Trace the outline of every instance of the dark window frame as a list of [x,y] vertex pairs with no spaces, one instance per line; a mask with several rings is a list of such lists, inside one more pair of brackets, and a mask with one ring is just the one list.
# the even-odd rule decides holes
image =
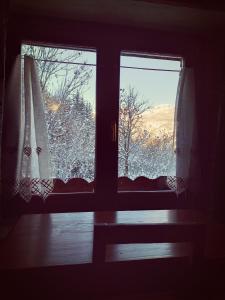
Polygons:
[[[97,56],[96,77],[96,184],[94,193],[88,193],[52,194],[46,199],[45,203],[35,195],[29,204],[23,202],[18,195],[13,205],[17,211],[28,213],[41,212],[41,213],[58,212],[110,210],[159,209],[185,208],[190,206],[185,197],[178,198],[174,191],[123,192],[117,192],[117,185],[118,172],[117,140],[113,142],[111,136],[112,124],[118,124],[120,71],[120,55],[122,51],[155,54],[172,57],[182,57],[186,62],[186,58],[191,59],[193,52],[196,51],[195,44],[190,46],[190,44],[183,45],[184,42],[193,41],[193,39],[170,33],[128,28],[121,26],[116,26],[88,23],[53,20],[49,21],[40,17],[33,18],[21,19],[21,16],[16,16],[11,25],[9,44],[11,48],[15,44],[15,48],[9,52],[7,65],[8,69],[23,42],[27,41],[33,44],[41,44],[61,46],[73,48],[91,48],[96,49]],[[71,25],[74,30],[65,37],[63,33],[70,28]],[[56,36],[54,25],[59,28],[59,34]],[[145,42],[147,37],[156,42],[154,43]],[[50,34],[42,30],[48,25]],[[103,118],[107,111],[109,118]],[[83,28],[83,35],[78,31]],[[20,26],[14,27],[20,21]],[[17,38],[11,41],[16,36]]]

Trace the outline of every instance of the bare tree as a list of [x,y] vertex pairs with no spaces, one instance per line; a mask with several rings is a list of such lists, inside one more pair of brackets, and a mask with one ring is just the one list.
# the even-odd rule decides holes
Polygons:
[[82,51],[47,47],[28,45],[24,45],[22,49],[22,55],[29,55],[35,58],[38,66],[43,99],[45,106],[45,117],[47,125],[53,177],[60,178],[67,181],[70,177],[81,177],[87,180],[93,180],[94,174],[94,162],[95,122],[91,104],[86,101],[83,96],[84,89],[88,88],[89,82],[92,75],[92,68],[86,64]]
[[137,174],[151,178],[156,178],[162,176],[172,175],[175,173],[176,163],[176,156],[174,151],[173,142],[173,134],[168,132],[165,130],[158,131],[157,135],[149,129],[148,132],[143,131],[143,135],[147,135],[145,142],[142,136],[136,142],[136,149],[132,152],[129,167],[129,173],[130,177],[136,177]]
[[120,94],[120,108],[119,131],[119,158],[124,167],[124,176],[128,176],[129,170],[129,157],[132,150],[135,146],[135,141],[141,138],[142,132],[142,114],[151,108],[143,101],[141,103],[138,98],[138,94],[133,88],[129,87],[128,91],[121,89]]
[[[32,55],[36,60],[38,65],[43,98],[46,107],[45,114],[48,131],[49,142],[53,173],[53,177],[60,178],[66,180],[72,177],[80,177],[90,181],[94,180],[95,140],[95,116],[91,104],[87,102],[83,95],[85,90],[89,85],[90,79],[92,75],[92,68],[88,66],[82,56],[82,52],[74,50],[55,48],[24,45],[22,54]],[[119,145],[119,170],[120,174],[134,178],[141,175],[151,178],[165,174],[175,166],[175,158],[172,145],[173,135],[169,135],[166,131],[157,137],[151,128],[145,126],[143,119],[143,113],[150,109],[146,101],[141,101],[137,91],[131,87],[127,90],[121,88],[120,95]]]
[[24,45],[22,49],[22,54],[30,55],[35,58],[38,65],[40,81],[43,94],[45,96],[45,100],[50,95],[56,98],[62,102],[73,99],[78,90],[81,91],[88,83],[92,75],[92,69],[86,65],[86,61],[83,61],[82,64],[76,64],[79,59],[79,62],[83,55],[82,51],[66,49],[46,47],[29,45]]

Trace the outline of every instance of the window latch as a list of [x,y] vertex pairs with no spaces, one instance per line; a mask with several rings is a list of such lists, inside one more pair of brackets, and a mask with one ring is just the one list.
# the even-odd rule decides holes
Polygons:
[[112,142],[116,142],[117,140],[117,126],[116,122],[113,122],[112,125]]

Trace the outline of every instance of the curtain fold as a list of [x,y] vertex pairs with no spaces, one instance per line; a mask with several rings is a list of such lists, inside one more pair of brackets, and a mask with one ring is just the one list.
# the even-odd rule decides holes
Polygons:
[[21,56],[18,56],[14,65],[7,90],[7,95],[4,113],[5,135],[5,159],[6,189],[9,196],[13,196],[15,193],[19,193],[24,200],[28,202],[33,195],[38,195],[45,199],[53,189],[53,180],[51,177],[51,173],[49,153],[47,128],[44,113],[44,106],[42,98],[40,83],[38,76],[38,71],[33,57],[25,56],[21,60]]
[[179,194],[185,191],[187,195],[191,196],[193,201],[201,191],[201,170],[199,146],[198,129],[196,97],[195,92],[195,86],[194,69],[185,67],[183,70],[181,76],[181,82],[178,101],[177,105],[176,118],[176,166],[177,186],[177,190],[178,194]]
[[[44,199],[52,192],[54,186],[51,171],[48,141],[48,136],[41,90],[36,63],[32,57],[26,56],[22,59],[18,56],[14,65],[8,85],[4,110],[4,156],[3,160],[4,188],[6,194],[8,198],[18,193],[28,202],[33,195],[38,195]],[[178,195],[186,191],[194,199],[200,192],[202,185],[202,179],[199,147],[197,115],[196,110],[195,83],[194,72],[192,68],[184,68],[181,74],[177,96],[175,127],[176,133],[176,181],[175,188]],[[173,181],[171,184],[174,185],[174,179],[167,177]]]

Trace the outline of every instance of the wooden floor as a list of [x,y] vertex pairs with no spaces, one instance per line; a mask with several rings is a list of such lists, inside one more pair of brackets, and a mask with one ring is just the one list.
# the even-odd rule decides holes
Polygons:
[[[205,222],[205,217],[200,213],[196,211],[156,210],[158,211],[106,212],[100,212],[96,213],[90,212],[72,213],[42,214],[24,215],[20,218],[12,231],[5,240],[1,242],[0,257],[0,269],[19,269],[43,267],[61,265],[69,265],[92,264],[93,230],[94,223],[110,222],[123,223],[159,223],[161,224],[193,222]],[[170,244],[131,245],[124,245],[112,246],[108,248],[107,261],[139,259],[145,258],[176,257],[187,256],[188,247],[183,244]]]
[[[17,293],[32,293],[34,289],[43,299],[43,293],[49,300],[55,290],[54,297],[67,293],[68,298],[72,293],[78,293],[82,295],[87,292],[91,295],[101,290],[102,295],[111,289],[113,291],[129,290],[131,293],[128,299],[134,299],[132,294],[146,292],[150,285],[156,290],[161,286],[161,281],[168,281],[169,285],[179,286],[179,281],[185,273],[189,260],[190,246],[185,243],[175,243],[127,245],[107,245],[106,264],[97,266],[92,261],[93,235],[94,224],[105,222],[126,224],[127,223],[148,223],[167,224],[203,223],[207,222],[206,216],[199,211],[175,210],[157,210],[155,211],[93,212],[46,214],[23,215],[5,239],[1,240],[0,255],[0,271],[1,281],[9,294],[14,292],[9,288],[13,285]],[[119,299],[117,294],[114,298],[112,294],[112,299]],[[142,294],[143,299],[148,299],[146,295]],[[123,294],[120,299],[126,299]],[[155,297],[149,299],[164,299]],[[165,299],[175,299],[169,297]],[[138,285],[140,289],[136,289]]]

